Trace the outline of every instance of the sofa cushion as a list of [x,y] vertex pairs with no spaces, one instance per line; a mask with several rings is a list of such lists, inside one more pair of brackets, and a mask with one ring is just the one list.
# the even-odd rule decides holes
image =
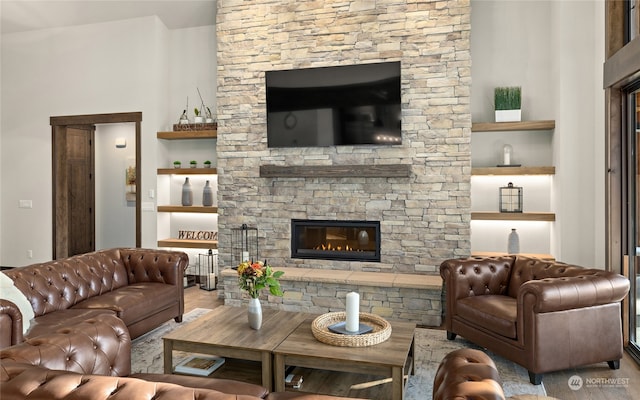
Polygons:
[[105,315],[115,315],[115,311],[94,309],[66,309],[43,315],[36,318],[29,331],[26,336],[28,338],[34,338],[38,336],[52,334],[61,329],[77,325],[90,319],[99,318]]
[[482,295],[480,296],[473,296],[458,300],[456,306],[458,314],[462,319],[467,320],[477,325],[493,331],[499,335],[514,339],[517,338],[516,322],[517,316],[517,300],[509,296],[497,295]]
[[100,296],[90,298],[74,306],[73,309],[106,309],[115,311],[118,316],[129,326],[169,307],[175,305],[178,286],[153,282],[142,282],[133,284],[105,293]]

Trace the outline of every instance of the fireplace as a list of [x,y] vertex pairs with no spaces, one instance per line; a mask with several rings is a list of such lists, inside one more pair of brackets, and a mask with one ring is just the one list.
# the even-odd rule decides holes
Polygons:
[[296,258],[353,261],[371,261],[380,262],[380,221],[343,221],[321,220],[291,220],[291,257]]

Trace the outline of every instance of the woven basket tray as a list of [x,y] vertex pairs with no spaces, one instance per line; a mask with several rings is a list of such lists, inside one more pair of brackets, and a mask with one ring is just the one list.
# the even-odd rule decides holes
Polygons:
[[387,340],[391,334],[391,325],[384,319],[376,315],[367,313],[359,313],[360,322],[371,326],[374,330],[369,333],[357,335],[350,335],[334,333],[327,328],[332,325],[346,320],[346,312],[332,312],[321,315],[312,321],[312,332],[315,338],[324,343],[336,346],[349,347],[363,347],[378,344]]

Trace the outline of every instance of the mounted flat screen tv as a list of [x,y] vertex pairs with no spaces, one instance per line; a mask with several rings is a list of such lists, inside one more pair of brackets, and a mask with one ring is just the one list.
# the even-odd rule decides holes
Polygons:
[[401,145],[401,72],[400,62],[378,63],[289,70],[270,71],[266,73],[267,136],[269,147],[306,147],[352,145]]

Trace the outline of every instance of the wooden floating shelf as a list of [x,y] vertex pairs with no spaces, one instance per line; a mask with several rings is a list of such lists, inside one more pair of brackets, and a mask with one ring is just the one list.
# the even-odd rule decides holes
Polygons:
[[555,213],[547,212],[534,212],[512,213],[490,212],[471,212],[471,220],[493,220],[516,221],[548,221],[552,222],[555,221]]
[[217,168],[157,168],[157,174],[160,175],[217,175]]
[[174,140],[191,139],[198,139],[217,138],[217,130],[191,130],[187,131],[161,131],[157,132],[157,138],[160,139]]
[[158,206],[157,209],[158,212],[178,212],[199,213],[218,213],[218,207],[208,206],[192,206],[170,205],[164,206]]
[[521,131],[544,130],[551,130],[555,129],[555,120],[542,120],[538,121],[505,122],[486,122],[472,123],[472,132],[481,132],[504,131]]
[[158,247],[167,247],[190,248],[214,249],[218,249],[218,241],[206,240],[196,240],[182,239],[178,239],[168,238],[170,239],[158,240]]
[[309,177],[327,177],[331,178],[352,177],[375,177],[379,178],[392,177],[409,177],[411,173],[411,166],[406,164],[391,164],[387,165],[329,165],[307,166],[292,166],[260,165],[260,177],[269,178],[281,177],[286,178]]
[[555,167],[551,166],[541,166],[539,167],[482,167],[472,168],[471,175],[555,175]]
[[518,255],[527,257],[531,257],[538,258],[546,260],[555,261],[555,259],[552,255],[548,254],[528,253],[524,253],[510,254],[503,252],[495,252],[477,251],[471,253],[472,256],[477,257],[495,257],[513,255]]

